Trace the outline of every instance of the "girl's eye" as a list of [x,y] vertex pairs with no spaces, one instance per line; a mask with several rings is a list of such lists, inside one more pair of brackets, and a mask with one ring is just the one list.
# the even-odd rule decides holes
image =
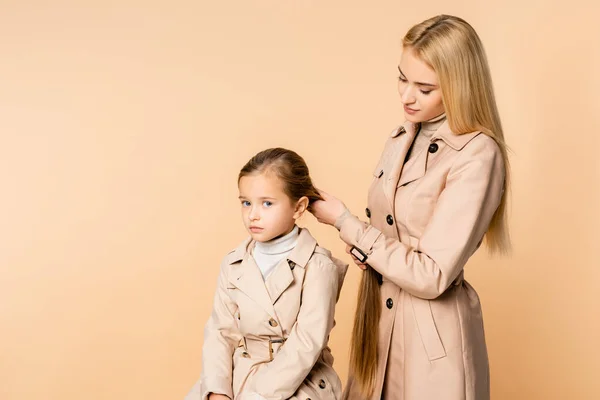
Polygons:
[[247,207],[251,206],[250,205],[250,202],[245,200],[243,201],[242,202],[242,206]]
[[399,76],[398,79],[400,82],[407,82],[406,78],[402,77],[404,76]]
[[425,95],[429,95],[431,92],[431,90],[427,91],[421,90],[421,93]]
[[269,201],[266,201],[263,203],[265,207],[268,207],[272,206],[273,203]]

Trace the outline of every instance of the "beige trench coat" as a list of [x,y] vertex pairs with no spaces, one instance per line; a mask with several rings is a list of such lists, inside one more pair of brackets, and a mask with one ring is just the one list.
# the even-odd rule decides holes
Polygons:
[[[463,268],[468,259],[479,247],[493,215],[500,203],[504,185],[505,168],[501,151],[493,138],[478,132],[460,135],[452,134],[446,121],[433,136],[429,147],[403,165],[407,153],[417,133],[418,125],[407,123],[393,132],[376,167],[369,192],[367,213],[371,223],[364,223],[348,212],[336,222],[341,238],[347,243],[356,246],[368,255],[367,263],[382,275],[381,296],[382,314],[379,327],[379,358],[377,384],[372,399],[417,400],[489,400],[489,369],[480,302],[477,293],[463,278]],[[345,399],[362,400],[350,376],[344,395]]]
[[297,245],[288,257],[277,265],[265,282],[249,251],[255,243],[248,239],[224,258],[221,268],[212,313],[205,328],[203,351],[203,364],[201,377],[185,400],[206,400],[209,393],[222,393],[233,399],[242,399],[250,392],[258,393],[268,400],[294,399],[303,400],[311,399],[336,400],[341,398],[341,381],[332,367],[333,359],[328,344],[329,335],[334,325],[334,310],[348,265],[332,257],[330,252],[320,247],[307,229],[303,228],[300,232]]

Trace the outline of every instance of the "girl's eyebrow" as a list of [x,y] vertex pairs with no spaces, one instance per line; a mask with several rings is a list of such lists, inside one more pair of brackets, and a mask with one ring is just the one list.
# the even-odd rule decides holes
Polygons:
[[[276,198],[272,197],[259,197],[259,200],[276,200]],[[242,196],[238,196],[238,199],[246,199],[246,197]]]

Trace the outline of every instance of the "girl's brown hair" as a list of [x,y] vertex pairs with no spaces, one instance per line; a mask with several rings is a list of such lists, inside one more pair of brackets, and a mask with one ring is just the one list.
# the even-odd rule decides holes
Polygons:
[[305,160],[295,152],[284,148],[271,148],[260,152],[250,159],[241,170],[238,177],[238,182],[242,177],[253,174],[267,172],[272,172],[284,183],[284,191],[293,203],[303,197],[307,197],[309,201],[309,211],[313,202],[323,199],[313,184]]
[[[450,128],[457,134],[480,131],[494,139],[500,148],[505,162],[505,173],[504,191],[500,205],[494,215],[485,237],[490,252],[508,252],[510,248],[510,240],[507,224],[507,194],[509,190],[509,161],[501,123],[495,100],[489,68],[483,46],[475,30],[461,18],[445,15],[440,15],[413,26],[403,38],[403,49],[410,49],[436,72],[440,81],[444,105]],[[352,337],[350,363],[350,370],[360,389],[364,398],[370,398],[376,384],[378,360],[377,353],[380,314],[382,309],[378,280],[381,276],[369,266],[362,277]]]

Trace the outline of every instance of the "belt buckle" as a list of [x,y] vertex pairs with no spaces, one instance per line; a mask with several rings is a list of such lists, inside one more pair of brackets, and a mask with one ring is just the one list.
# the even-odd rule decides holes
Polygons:
[[285,338],[277,339],[273,339],[269,338],[269,354],[270,360],[271,362],[274,358],[274,354],[273,356],[274,351],[273,348],[273,343],[279,343],[283,345],[284,344],[286,340]]

